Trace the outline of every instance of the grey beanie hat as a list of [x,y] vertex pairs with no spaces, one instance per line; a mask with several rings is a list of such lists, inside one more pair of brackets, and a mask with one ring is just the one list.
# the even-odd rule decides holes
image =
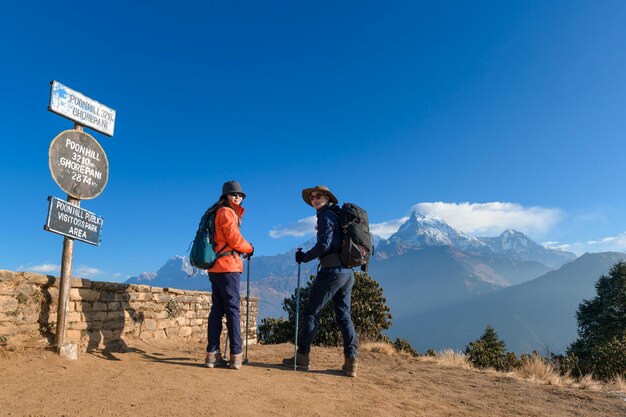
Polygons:
[[237,193],[242,193],[245,199],[246,195],[243,191],[241,185],[236,181],[228,181],[223,184],[222,189],[222,193],[221,197],[223,197],[228,194]]

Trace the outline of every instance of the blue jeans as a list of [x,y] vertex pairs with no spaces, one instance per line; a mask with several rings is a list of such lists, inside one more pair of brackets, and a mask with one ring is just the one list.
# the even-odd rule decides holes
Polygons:
[[312,284],[309,299],[303,311],[302,320],[302,329],[299,336],[298,345],[298,351],[304,354],[309,353],[311,345],[318,328],[320,312],[329,301],[333,301],[337,322],[343,335],[344,345],[344,356],[349,357],[357,357],[357,341],[355,329],[351,317],[351,295],[354,282],[354,274],[351,269],[338,267],[336,268],[321,268]]
[[209,278],[212,285],[212,304],[208,319],[208,339],[207,352],[219,351],[220,337],[222,330],[222,317],[226,314],[228,336],[230,343],[230,354],[238,354],[242,353],[242,341],[240,329],[240,272],[229,272],[227,273],[209,273]]

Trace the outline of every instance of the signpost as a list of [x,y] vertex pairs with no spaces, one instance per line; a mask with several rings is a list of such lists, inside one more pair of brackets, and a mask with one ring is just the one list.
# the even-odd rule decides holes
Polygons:
[[49,151],[49,166],[53,178],[60,188],[68,194],[79,199],[92,199],[98,196],[103,190],[108,180],[108,160],[102,147],[91,135],[79,130],[66,130],[58,135],[51,143]]
[[51,81],[51,89],[50,100],[48,109],[53,112],[106,135],[112,137],[114,133],[116,111],[107,107],[77,91],[71,89],[56,81]]
[[71,89],[56,81],[52,81],[49,106],[50,111],[75,121],[74,129],[62,132],[52,141],[49,151],[49,165],[52,176],[61,189],[67,193],[67,202],[55,197],[49,197],[48,213],[44,229],[64,236],[56,328],[56,343],[59,354],[70,359],[77,359],[76,345],[66,342],[67,315],[71,282],[73,247],[75,239],[94,245],[100,245],[100,236],[103,220],[101,216],[80,208],[80,199],[93,199],[102,193],[108,181],[108,159],[102,147],[93,137],[83,131],[84,125],[109,136],[113,136],[116,112],[79,92]]
[[99,245],[101,240],[100,235],[103,222],[103,218],[91,212],[57,198],[50,196],[48,198],[49,202],[48,215],[44,229],[48,231],[56,233],[94,245]]

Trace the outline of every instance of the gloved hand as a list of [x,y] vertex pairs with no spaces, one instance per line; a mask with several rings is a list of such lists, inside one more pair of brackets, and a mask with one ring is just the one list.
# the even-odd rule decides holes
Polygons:
[[305,253],[301,251],[297,251],[295,254],[295,260],[297,263],[301,263],[304,261]]
[[254,252],[254,248],[251,244],[252,248],[251,252],[247,253],[245,256],[246,259],[249,259],[253,256]]

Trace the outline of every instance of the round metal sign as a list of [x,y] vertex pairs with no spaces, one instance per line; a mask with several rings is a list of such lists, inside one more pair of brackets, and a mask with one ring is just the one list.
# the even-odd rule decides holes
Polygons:
[[108,159],[102,147],[92,136],[82,131],[74,130],[66,130],[61,133],[52,141],[49,151],[49,165],[52,176],[61,189],[71,196],[78,199],[92,199],[98,196],[106,186],[108,179]]

